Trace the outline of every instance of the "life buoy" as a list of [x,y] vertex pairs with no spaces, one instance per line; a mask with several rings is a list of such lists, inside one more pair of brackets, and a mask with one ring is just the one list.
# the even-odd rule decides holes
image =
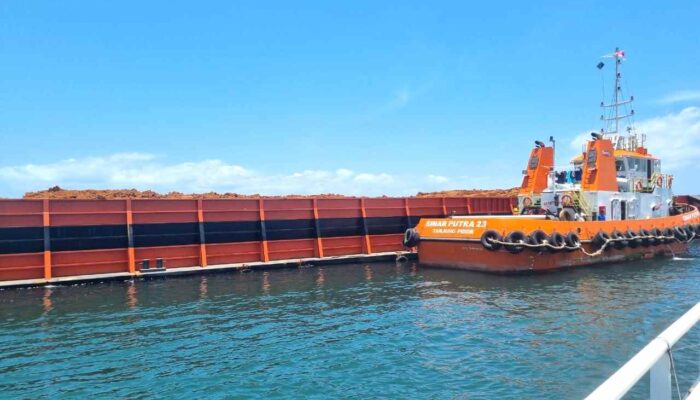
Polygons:
[[641,192],[643,189],[643,185],[641,180],[637,180],[635,184],[635,191],[637,192]]
[[663,177],[660,175],[659,175],[656,180],[656,186],[660,188],[663,186]]
[[561,198],[561,202],[564,207],[570,206],[573,204],[573,200],[572,196],[568,194],[564,194]]
[[531,198],[529,197],[524,197],[523,200],[523,208],[526,208],[532,206],[533,202]]

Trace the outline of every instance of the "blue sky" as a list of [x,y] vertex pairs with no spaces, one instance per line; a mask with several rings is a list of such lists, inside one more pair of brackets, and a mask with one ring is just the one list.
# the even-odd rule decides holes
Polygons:
[[700,93],[699,2],[553,2],[534,5],[529,2],[337,2],[252,2],[8,1],[0,3],[0,146],[0,196],[19,196],[25,191],[53,186],[200,191],[210,190],[265,194],[329,192],[366,195],[403,194],[448,188],[503,187],[517,186],[533,139],[558,138],[558,165],[577,152],[576,138],[583,132],[600,129],[601,74],[595,67],[600,56],[620,45],[629,55],[623,70],[636,101],[637,122],[650,135],[651,151],[665,157],[664,163],[676,176],[676,192],[700,192]]

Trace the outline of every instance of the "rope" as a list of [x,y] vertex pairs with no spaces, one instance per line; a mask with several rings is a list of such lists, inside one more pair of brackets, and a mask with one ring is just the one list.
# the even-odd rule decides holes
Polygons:
[[663,235],[659,236],[650,235],[642,236],[636,234],[632,237],[608,238],[596,252],[588,252],[580,243],[576,246],[568,246],[564,244],[557,246],[552,245],[546,240],[539,244],[531,244],[521,240],[517,242],[508,242],[499,240],[492,238],[486,238],[491,243],[506,246],[520,246],[528,248],[540,248],[547,247],[556,250],[561,250],[565,249],[570,250],[579,250],[586,255],[590,257],[596,257],[603,253],[610,243],[641,239],[655,239],[659,241],[674,240],[685,243],[689,243],[690,241],[694,240],[697,235],[694,231],[691,237],[684,240],[679,239],[674,236],[667,236]]
[[671,348],[671,346],[668,346],[668,352],[671,366],[671,370],[675,383],[676,389],[678,396],[678,400],[682,400],[677,374],[673,355]]

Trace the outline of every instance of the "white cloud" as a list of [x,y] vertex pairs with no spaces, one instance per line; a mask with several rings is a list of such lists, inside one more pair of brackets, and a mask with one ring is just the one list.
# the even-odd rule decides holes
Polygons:
[[445,177],[446,176],[432,175],[428,175],[428,180],[432,182],[439,183],[444,183],[449,181],[449,178]]
[[209,160],[175,163],[168,163],[165,159],[142,153],[120,153],[101,157],[89,157],[78,159],[68,159],[52,163],[19,165],[0,167],[0,186],[11,196],[20,196],[23,192],[43,189],[56,185],[66,188],[80,189],[95,188],[99,189],[132,188],[143,190],[193,192],[205,192],[209,191],[272,195],[333,193],[351,195],[406,195],[418,192],[470,187],[479,187],[478,183],[483,183],[483,177],[462,177],[452,178],[431,174],[395,175],[387,173],[357,172],[347,169],[325,170],[312,170],[275,174],[268,174],[238,165],[227,163],[221,160]]
[[[658,117],[647,119],[636,123],[636,131],[647,135],[647,147],[652,154],[662,159],[662,167],[667,171],[672,172],[695,163],[700,159],[700,107],[688,107],[677,113],[673,113]],[[574,137],[570,144],[573,151],[580,152],[586,141],[590,139],[590,130]]]
[[688,107],[678,113],[674,113],[663,116],[642,121],[638,125],[638,130],[647,134],[648,146],[651,153],[662,159],[662,166],[671,171],[697,163],[700,158],[700,107]]
[[696,101],[700,100],[700,90],[683,90],[685,91],[680,91],[669,94],[658,101],[658,103],[663,104],[670,104],[683,102]]
[[589,130],[579,134],[574,137],[570,143],[571,149],[577,153],[580,153],[583,149],[587,141],[591,139],[591,133],[594,130]]

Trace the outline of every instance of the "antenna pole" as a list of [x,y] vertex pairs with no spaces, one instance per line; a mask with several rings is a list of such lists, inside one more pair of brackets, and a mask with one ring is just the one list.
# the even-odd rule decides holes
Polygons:
[[621,58],[618,55],[619,49],[620,48],[616,47],[614,55],[615,59],[615,80],[614,103],[615,125],[615,129],[614,131],[616,135],[619,134],[619,107],[618,102],[620,87],[620,79],[619,66],[621,62]]

